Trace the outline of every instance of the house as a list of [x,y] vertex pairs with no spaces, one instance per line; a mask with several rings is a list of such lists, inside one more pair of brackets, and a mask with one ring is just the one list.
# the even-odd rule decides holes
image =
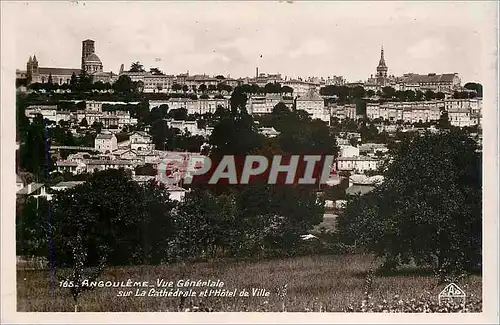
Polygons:
[[86,161],[86,171],[89,172],[93,172],[105,170],[110,169],[117,169],[121,168],[130,169],[132,170],[136,167],[137,163],[132,161],[124,160],[120,160],[116,159],[118,160],[90,160]]
[[358,156],[354,157],[339,157],[337,160],[337,171],[352,171],[358,173],[363,173],[372,170],[376,170],[378,167],[379,160],[371,157],[365,156]]
[[259,129],[259,133],[267,137],[271,137],[270,138],[278,136],[280,133],[272,127],[262,127],[260,128]]
[[130,145],[130,149],[138,151],[139,150],[143,151],[146,150],[152,150],[154,149],[154,145],[152,141],[152,137],[148,134],[146,132],[140,131],[136,131],[132,133],[131,133],[129,137]]
[[157,181],[156,180],[156,176],[142,175],[134,175],[132,178],[134,181],[142,185],[143,184],[145,184],[153,180]]
[[385,144],[375,143],[365,143],[360,145],[359,146],[359,153],[362,155],[368,155],[373,156],[371,155],[376,155],[377,151],[383,154],[387,153],[389,150]]
[[477,123],[478,122],[478,118],[473,116],[474,115],[470,109],[464,108],[453,108],[448,110],[448,119],[451,125],[454,126],[460,127],[471,126]]
[[342,145],[344,146],[340,146],[340,157],[352,157],[359,156],[360,152],[360,148],[349,145]]
[[296,101],[296,110],[303,110],[310,114],[312,119],[319,119],[324,121],[328,123],[330,122],[330,113],[329,109],[325,109],[324,103],[324,99],[314,90],[310,90],[302,96],[299,96]]
[[166,188],[167,192],[169,193],[169,197],[170,199],[175,201],[182,202],[184,199],[187,190],[178,186],[172,185],[167,185]]
[[56,162],[56,168],[57,172],[63,173],[68,172],[74,174],[78,174],[84,171],[85,169],[85,165],[82,160],[78,161],[74,160],[61,160]]
[[33,182],[34,183],[30,183],[26,186],[16,192],[16,195],[21,196],[31,196],[36,198],[43,197],[48,200],[50,201],[52,199],[52,195],[47,193],[46,190],[45,185],[41,183],[37,183]]
[[73,188],[77,186],[85,183],[85,181],[63,181],[58,183],[50,188],[56,191],[60,191]]
[[111,152],[118,149],[117,139],[115,135],[113,134],[109,134],[101,133],[96,136],[95,141],[95,148],[97,151],[104,152]]
[[376,186],[370,185],[354,184],[356,185],[351,186],[345,190],[347,196],[348,195],[363,195],[368,193],[374,190]]
[[131,149],[125,150],[119,150],[121,149],[118,150],[113,152],[113,154],[117,159],[126,160],[142,160],[142,158],[138,156],[137,152],[136,151]]
[[38,114],[42,115],[43,118],[49,120],[53,122],[58,122],[57,117],[57,105],[29,105],[25,110],[25,116],[29,118],[30,122],[32,122],[35,116]]

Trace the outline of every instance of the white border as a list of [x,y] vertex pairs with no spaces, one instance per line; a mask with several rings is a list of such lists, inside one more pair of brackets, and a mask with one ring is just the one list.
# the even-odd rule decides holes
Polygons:
[[483,171],[483,208],[484,212],[483,235],[483,256],[484,260],[483,285],[483,312],[476,314],[421,314],[341,313],[77,313],[20,313],[16,311],[15,228],[15,88],[13,80],[15,79],[15,32],[12,28],[14,20],[23,18],[20,12],[14,13],[11,3],[1,1],[1,104],[0,108],[1,124],[1,202],[1,307],[2,323],[93,323],[100,322],[149,324],[162,322],[177,323],[315,323],[321,324],[332,323],[385,323],[389,324],[409,322],[414,323],[493,323],[498,321],[498,226],[498,184],[498,18],[499,3],[495,1],[496,11],[482,21],[490,32],[480,36],[483,53],[479,63],[483,76],[481,80],[485,91],[484,106]]

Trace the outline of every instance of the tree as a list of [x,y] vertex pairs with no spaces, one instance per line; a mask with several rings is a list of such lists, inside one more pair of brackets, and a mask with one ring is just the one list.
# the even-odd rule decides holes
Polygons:
[[115,93],[122,94],[130,94],[134,89],[134,85],[130,77],[126,75],[121,75],[118,79],[112,86],[113,89]]
[[168,117],[169,116],[168,112],[169,108],[167,104],[162,104],[162,105],[152,108],[151,112],[149,112],[149,123],[147,124],[151,124],[158,120],[164,119]]
[[145,72],[143,65],[138,61],[131,63],[131,68],[130,66],[129,72]]
[[364,88],[360,86],[357,86],[352,89],[352,97],[357,98],[355,99],[360,99],[365,97],[365,90]]
[[236,199],[238,215],[238,222],[234,227],[240,238],[241,244],[247,251],[254,252],[262,249],[280,254],[292,253],[297,250],[301,235],[308,231],[315,225],[321,223],[323,216],[323,207],[317,202],[315,193],[302,188],[295,187],[261,184],[252,184],[243,189]]
[[76,91],[78,86],[78,79],[75,73],[73,72],[71,76],[70,83],[70,88],[72,92]]
[[44,198],[27,197],[25,198],[17,198],[16,203],[16,254],[20,255],[44,257],[49,255],[48,236],[52,230],[49,223],[50,220],[48,219],[50,206],[48,201]]
[[94,121],[91,126],[91,128],[95,130],[97,134],[101,132],[103,127],[103,123],[102,122]]
[[79,125],[82,127],[88,127],[88,122],[85,116],[81,121]]
[[54,90],[54,86],[55,86],[53,82],[53,78],[51,73],[49,73],[48,80],[46,85],[46,89],[47,91],[51,91]]
[[130,173],[122,169],[118,170],[112,169],[95,173],[83,184],[72,189],[66,190],[63,195],[56,195],[53,201],[53,208],[55,261],[58,266],[72,264],[73,246],[75,239],[81,238],[80,244],[88,254],[86,261],[90,266],[97,265],[104,257],[109,265],[135,265],[145,263],[160,263],[166,252],[166,243],[173,231],[170,214],[174,205],[168,198],[168,194],[162,185],[150,184],[143,186],[139,185],[131,179]]
[[424,95],[426,100],[432,100],[436,98],[436,94],[431,90],[427,90]]
[[182,86],[180,84],[174,83],[173,83],[171,87],[172,91],[177,92],[181,90],[182,90]]
[[89,92],[92,88],[92,76],[88,74],[85,70],[82,69],[80,72],[78,79],[78,90],[82,92]]
[[253,150],[262,146],[263,136],[258,133],[251,116],[244,113],[231,114],[233,115],[225,116],[214,126],[214,129],[210,137],[209,143],[214,146],[214,152],[221,155],[232,154],[246,154]]
[[438,121],[438,127],[441,129],[447,129],[451,127],[451,124],[449,120],[448,113],[449,112],[443,111],[440,116],[439,120]]
[[421,90],[417,90],[415,93],[415,98],[418,102],[419,101],[423,100],[424,96],[424,94]]
[[231,111],[232,114],[235,114],[239,112],[244,113],[248,112],[246,111],[247,95],[243,92],[241,87],[236,87],[231,95],[230,103]]
[[28,88],[33,91],[38,92],[42,89],[43,89],[43,84],[36,82],[38,83],[34,83],[30,84]]
[[105,88],[105,86],[103,82],[102,81],[98,81],[94,83],[93,82],[93,86],[92,88],[97,91],[103,91]]
[[207,86],[204,84],[202,84],[200,85],[198,90],[202,92],[203,93],[205,93],[207,90]]
[[155,67],[151,68],[150,69],[150,73],[153,75],[163,75],[163,73],[159,68]]
[[166,121],[162,119],[153,122],[151,127],[151,131],[150,131],[154,145],[156,150],[166,150],[167,140],[167,139],[170,133],[171,134]]
[[408,101],[415,101],[416,99],[416,93],[412,90],[407,90],[403,93],[405,93],[406,99]]
[[184,85],[183,84],[182,89],[185,94],[189,89],[190,88],[186,85]]
[[436,94],[436,99],[441,100],[445,99],[445,94],[443,92],[439,92],[437,93]]
[[37,180],[43,180],[46,178],[47,174],[53,167],[53,163],[48,154],[50,143],[46,126],[46,122],[40,114],[37,114],[33,120],[22,132],[21,137],[24,141],[20,146],[20,165],[24,170],[34,174]]
[[135,175],[140,175],[155,176],[159,173],[157,173],[157,168],[156,168],[151,164],[144,164],[146,165],[137,166],[135,169]]
[[267,93],[280,93],[282,92],[281,87],[282,86],[278,83],[267,83],[264,87],[264,92]]
[[217,90],[217,86],[212,84],[211,84],[209,85],[208,86],[208,91],[212,92]]
[[169,112],[167,116],[176,120],[187,120],[188,118],[188,112],[186,108],[179,108],[177,109],[173,109]]
[[464,88],[475,91],[478,97],[482,98],[483,96],[483,86],[479,83],[478,83],[469,82],[464,85]]
[[281,89],[282,93],[292,95],[293,93],[293,88],[292,88],[289,86],[283,86]]
[[461,130],[452,130],[447,132],[407,138],[393,152],[394,161],[384,167],[385,181],[373,191],[363,196],[350,198],[346,208],[338,220],[338,228],[342,241],[347,244],[354,244],[364,247],[370,251],[385,257],[386,267],[392,268],[412,260],[419,266],[431,266],[441,274],[459,273],[477,268],[481,260],[481,236],[482,214],[481,189],[481,157],[474,140]]
[[387,86],[382,88],[382,94],[384,98],[390,99],[394,97],[396,92],[395,89],[389,86]]

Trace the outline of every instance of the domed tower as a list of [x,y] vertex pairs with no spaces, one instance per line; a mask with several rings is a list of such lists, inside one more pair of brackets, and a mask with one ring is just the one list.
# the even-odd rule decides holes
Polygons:
[[381,51],[381,55],[379,63],[377,67],[377,77],[379,77],[386,78],[387,76],[388,69],[385,62],[384,55],[384,50],[382,46]]
[[99,57],[94,53],[92,53],[84,59],[84,69],[88,74],[92,74],[102,72],[103,70],[103,66],[101,61]]

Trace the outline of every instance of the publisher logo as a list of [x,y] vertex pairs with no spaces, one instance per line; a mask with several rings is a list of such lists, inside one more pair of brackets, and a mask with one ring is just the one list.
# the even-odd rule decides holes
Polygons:
[[438,300],[439,304],[447,302],[459,300],[462,304],[465,304],[465,300],[466,296],[465,292],[457,285],[454,283],[450,283],[442,290],[438,296]]

